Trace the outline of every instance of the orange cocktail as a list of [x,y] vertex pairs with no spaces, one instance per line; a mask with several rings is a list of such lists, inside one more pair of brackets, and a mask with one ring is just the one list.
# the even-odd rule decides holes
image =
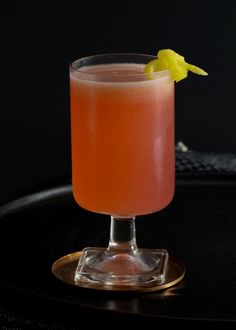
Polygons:
[[[121,216],[127,216],[151,213],[160,210],[170,202],[174,193],[174,83],[170,78],[169,71],[159,73],[151,79],[143,74],[144,65],[138,64],[119,63],[84,67],[79,71],[71,72],[71,114],[72,136],[72,173],[73,191],[75,199],[83,208],[100,213],[104,213]],[[93,74],[100,77],[99,81],[93,79]],[[112,79],[115,73],[116,79]]]
[[[72,184],[75,201],[83,208],[98,213],[104,213],[103,217],[110,215],[110,233],[108,245],[86,247],[74,254],[70,254],[56,263],[53,271],[59,278],[63,277],[69,283],[90,289],[139,292],[160,290],[171,286],[182,280],[185,272],[184,266],[175,259],[170,258],[167,250],[160,248],[138,248],[135,228],[136,216],[156,212],[162,209],[170,203],[174,195],[175,179],[174,106],[174,83],[186,78],[189,71],[202,75],[208,75],[204,70],[185,61],[184,57],[170,49],[160,49],[156,56],[141,54],[119,53],[95,55],[78,59],[70,64],[71,135],[72,149]],[[91,223],[85,233],[88,237],[95,231]],[[145,221],[143,236],[148,237],[149,232],[145,230],[150,223]],[[96,226],[96,231],[103,231],[105,228]],[[82,216],[81,225],[86,220]]]
[[74,280],[77,285],[81,286],[115,290],[151,287],[164,283],[168,260],[168,251],[161,249],[138,249],[136,242],[135,227],[135,216],[156,212],[168,205],[173,197],[175,184],[174,157],[174,84],[170,71],[152,72],[145,72],[145,64],[154,59],[151,55],[129,54],[105,54],[80,59],[72,63],[70,67],[72,157],[72,184],[75,200],[82,207],[91,211],[111,215],[110,234],[108,248],[94,247],[88,247],[84,248],[75,272]]

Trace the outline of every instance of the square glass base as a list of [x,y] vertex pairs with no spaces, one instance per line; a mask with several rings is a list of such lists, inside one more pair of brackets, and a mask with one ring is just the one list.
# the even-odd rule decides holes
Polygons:
[[168,253],[166,250],[158,249],[139,249],[135,251],[119,251],[119,253],[110,252],[105,248],[85,248],[82,252],[82,254],[75,272],[74,280],[76,285],[93,288],[102,286],[121,287],[127,286],[138,287],[151,287],[156,285],[160,285],[165,282],[165,278],[168,261]]

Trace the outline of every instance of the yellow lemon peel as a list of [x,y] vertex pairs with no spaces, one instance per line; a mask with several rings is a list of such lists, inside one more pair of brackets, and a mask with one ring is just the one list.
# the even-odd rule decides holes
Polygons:
[[203,75],[204,76],[208,75],[208,73],[202,69],[194,65],[190,64],[186,62],[184,57],[174,51],[170,49],[162,49],[164,50],[160,50],[157,54],[157,59],[150,61],[145,67],[145,73],[147,73],[151,78],[153,72],[163,71],[166,70],[170,70],[172,75],[172,79],[177,82],[187,77],[188,73],[188,71],[190,71],[199,75]]

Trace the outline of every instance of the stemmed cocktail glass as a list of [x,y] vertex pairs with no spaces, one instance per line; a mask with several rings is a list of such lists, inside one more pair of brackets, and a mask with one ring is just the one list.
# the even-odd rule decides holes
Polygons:
[[75,272],[74,278],[76,285],[94,288],[98,287],[109,288],[116,290],[120,288],[147,288],[159,285],[165,282],[168,261],[168,251],[160,249],[139,249],[136,244],[135,227],[135,217],[141,215],[157,212],[167,206],[174,196],[175,178],[174,162],[175,158],[174,147],[174,83],[171,78],[170,71],[153,72],[151,76],[144,72],[144,65],[155,57],[149,55],[129,54],[124,54],[97,55],[77,60],[70,65],[71,117],[72,152],[72,182],[74,198],[79,205],[87,210],[111,216],[110,235],[108,248],[96,247],[88,247],[84,249]]

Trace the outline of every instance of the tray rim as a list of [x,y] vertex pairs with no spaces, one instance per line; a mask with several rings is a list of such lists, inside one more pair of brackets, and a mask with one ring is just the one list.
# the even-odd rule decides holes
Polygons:
[[[58,198],[56,197],[64,196],[64,194],[69,194],[73,195],[72,188],[72,184],[70,180],[66,181],[68,182],[63,181],[56,184],[51,184],[39,185],[39,189],[33,188],[32,187],[27,190],[28,192],[21,193],[10,197],[3,201],[0,201],[0,220],[5,215],[12,212],[16,210],[22,209],[35,202],[40,202],[49,199]],[[196,172],[195,174],[186,172],[186,173],[177,174],[175,182],[176,185],[198,185],[216,186],[220,184],[231,186],[236,185],[236,173],[204,173]]]

